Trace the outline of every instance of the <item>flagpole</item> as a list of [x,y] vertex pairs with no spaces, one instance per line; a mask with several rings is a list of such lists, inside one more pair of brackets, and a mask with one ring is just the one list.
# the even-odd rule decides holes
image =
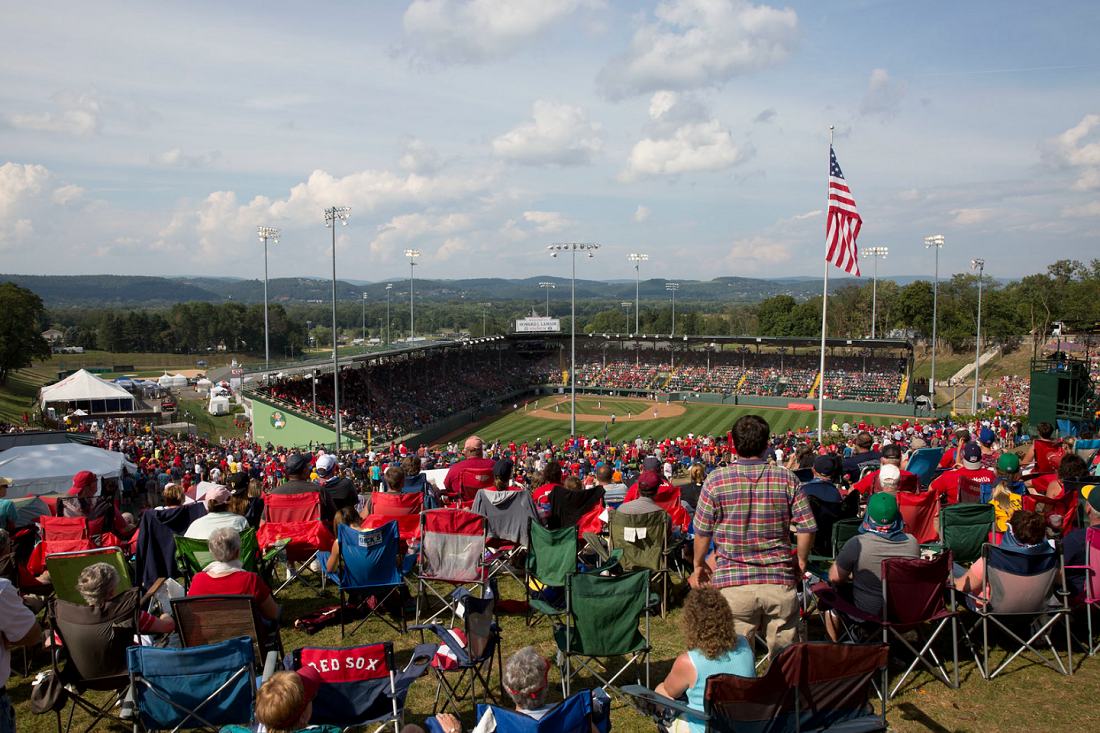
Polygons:
[[[828,255],[828,239],[826,245],[826,253],[824,274],[822,314],[821,346],[819,372],[820,377],[819,381],[818,418],[818,441],[824,446],[823,424],[825,365],[826,329],[829,264]],[[831,198],[827,197],[826,217],[826,230],[828,233],[828,214]],[[830,125],[830,151],[833,143],[834,126]]]

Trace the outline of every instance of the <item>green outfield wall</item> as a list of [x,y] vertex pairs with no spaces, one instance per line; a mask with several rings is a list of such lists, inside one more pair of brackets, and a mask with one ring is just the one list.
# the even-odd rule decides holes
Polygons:
[[[252,402],[253,433],[255,442],[262,445],[269,442],[277,446],[290,447],[303,447],[311,444],[331,447],[335,445],[335,430],[330,426],[311,417],[259,397],[254,391],[247,396]],[[345,448],[360,447],[364,442],[345,433],[342,437]]]

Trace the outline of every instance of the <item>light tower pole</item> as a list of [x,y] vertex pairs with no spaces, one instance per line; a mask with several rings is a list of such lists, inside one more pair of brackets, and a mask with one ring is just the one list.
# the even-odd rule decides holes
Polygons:
[[876,334],[877,294],[877,264],[880,257],[885,259],[888,254],[888,247],[883,246],[879,247],[869,247],[861,249],[861,253],[864,258],[873,257],[874,259],[873,292],[872,321],[872,327],[871,338],[875,340]]
[[635,312],[635,334],[639,333],[639,313],[640,291],[640,263],[649,259],[648,254],[638,253],[632,253],[628,255],[628,261],[633,261],[636,272],[636,289]]
[[589,258],[594,257],[593,251],[598,249],[600,245],[595,243],[584,243],[572,242],[550,244],[547,249],[551,252],[551,256],[556,258],[561,251],[570,251],[572,257],[571,296],[571,350],[570,373],[571,403],[571,436],[576,437],[575,368],[575,336],[576,328],[575,323],[576,311],[575,307],[576,255],[578,251],[586,252]]
[[934,295],[932,348],[931,367],[931,378],[929,386],[929,396],[933,410],[935,406],[935,369],[938,321],[938,252],[944,245],[944,235],[935,235],[925,238],[925,247],[934,249],[935,255]]
[[974,383],[974,390],[972,398],[972,414],[977,414],[978,406],[979,370],[980,357],[981,317],[982,287],[982,279],[984,272],[985,259],[971,259],[971,269],[978,269],[978,302],[976,342],[974,372],[975,372]]
[[386,288],[385,288],[387,297],[386,334],[386,347],[389,348],[390,344],[390,308],[391,292],[393,287],[393,283],[387,283]]
[[666,282],[666,290],[672,292],[672,323],[671,336],[675,336],[675,311],[676,293],[681,285],[677,282]]
[[326,227],[332,229],[332,249],[333,269],[332,292],[332,323],[333,345],[334,383],[334,408],[335,446],[336,454],[339,455],[341,444],[341,422],[339,396],[338,348],[337,327],[336,294],[337,283],[336,276],[336,234],[335,221],[340,220],[345,227],[350,214],[350,207],[332,207],[325,210]]
[[362,317],[363,339],[364,354],[367,350],[367,336],[365,316],[366,304],[368,296],[368,293],[364,292],[362,293],[363,305]]
[[416,259],[422,255],[419,249],[405,249],[405,255],[410,258],[410,338],[410,343],[415,334],[414,323],[414,275],[416,263]]
[[264,314],[265,336],[265,369],[270,369],[269,340],[268,287],[268,243],[269,239],[278,244],[280,231],[278,228],[259,226],[257,228],[260,240],[264,243]]
[[543,317],[549,317],[549,290],[556,287],[555,283],[551,282],[540,282],[538,286],[546,291],[546,310]]
[[485,302],[477,304],[482,308],[483,314],[483,339],[486,335],[487,309],[492,303]]
[[627,310],[627,329],[629,329],[629,309],[633,307],[634,303],[627,301],[622,301],[621,304],[622,307]]

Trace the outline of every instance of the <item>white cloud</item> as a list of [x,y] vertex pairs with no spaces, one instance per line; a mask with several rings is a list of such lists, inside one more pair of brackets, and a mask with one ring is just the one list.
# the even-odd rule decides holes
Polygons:
[[891,117],[897,114],[901,101],[908,92],[908,82],[904,80],[891,82],[888,71],[883,68],[877,68],[872,71],[868,86],[868,92],[861,102],[860,113],[866,116],[879,115],[883,117]]
[[557,165],[561,166],[588,165],[602,147],[601,126],[588,120],[583,108],[539,100],[533,104],[533,119],[522,123],[494,139],[492,144],[494,153],[498,158],[528,165]]
[[[1048,138],[1040,143],[1041,160],[1049,167],[1056,169],[1081,170],[1078,179],[1070,188],[1076,191],[1089,191],[1100,188],[1100,134],[1100,115],[1087,115],[1075,126],[1056,136]],[[1068,212],[1095,211],[1095,203],[1077,207],[1068,207],[1063,210],[1063,216],[1092,216],[1092,213],[1081,214]]]
[[74,184],[69,184],[61,186],[53,191],[51,197],[54,203],[60,204],[64,205],[81,197],[84,195],[84,189]]
[[679,90],[714,86],[752,71],[771,67],[783,62],[799,40],[798,14],[790,8],[779,10],[766,5],[755,5],[744,0],[669,0],[658,5],[654,12],[656,19],[649,23],[643,22],[635,32],[627,50],[602,69],[598,76],[598,84],[612,98],[664,89]]
[[35,222],[52,222],[64,219],[84,195],[83,188],[59,181],[44,166],[9,162],[0,167],[0,249],[15,241],[24,240],[36,233]]
[[1100,216],[1100,201],[1096,201],[1075,207],[1066,207],[1061,212],[1063,217],[1075,218]]
[[405,141],[402,154],[398,161],[398,166],[403,169],[422,174],[433,173],[438,170],[440,164],[438,152],[419,139],[413,138]]
[[635,212],[630,219],[636,223],[642,223],[648,220],[652,214],[651,210],[643,205],[639,204]]
[[716,119],[707,119],[709,113],[693,98],[680,96],[668,91],[659,91],[653,95],[649,109],[651,120],[647,126],[650,136],[634,145],[625,168],[618,176],[618,180],[625,182],[661,175],[673,175],[682,173],[723,170],[747,160],[752,154],[751,148],[734,146],[729,130]]
[[222,157],[220,151],[215,150],[205,154],[195,155],[185,155],[179,147],[161,153],[150,155],[150,163],[157,166],[166,167],[195,169],[209,167]]
[[815,219],[822,211],[814,211],[778,220],[772,225],[733,239],[726,245],[725,266],[730,271],[738,273],[750,273],[764,277],[774,277],[790,270],[786,264],[796,259],[800,251],[809,246],[819,246],[824,237],[820,222]]
[[545,34],[581,8],[599,9],[605,6],[601,0],[454,0],[414,0],[404,13],[403,24],[406,35],[415,46],[428,55],[442,60],[475,63],[483,62],[495,57],[509,54]]
[[556,233],[566,229],[577,223],[567,219],[559,212],[535,211],[528,211],[523,214],[525,220],[536,225],[536,230],[540,233]]
[[823,210],[814,210],[809,212],[791,217],[795,220],[800,220],[812,218],[821,215],[823,212]]
[[74,135],[80,137],[89,137],[99,132],[101,127],[101,107],[95,92],[91,91],[80,95],[69,92],[61,92],[50,98],[56,109],[49,111],[26,114],[13,114],[6,119],[7,124],[16,129]]
[[997,210],[993,208],[962,208],[949,211],[955,218],[952,223],[964,226],[980,223],[989,220],[997,214]]

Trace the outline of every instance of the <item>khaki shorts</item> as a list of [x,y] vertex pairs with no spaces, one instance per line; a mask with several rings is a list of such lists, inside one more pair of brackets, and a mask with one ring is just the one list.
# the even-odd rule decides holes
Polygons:
[[736,633],[746,637],[752,646],[757,629],[763,629],[770,654],[773,660],[783,648],[798,641],[799,629],[799,603],[795,586],[772,584],[752,584],[721,588],[720,591],[729,604],[734,617]]

